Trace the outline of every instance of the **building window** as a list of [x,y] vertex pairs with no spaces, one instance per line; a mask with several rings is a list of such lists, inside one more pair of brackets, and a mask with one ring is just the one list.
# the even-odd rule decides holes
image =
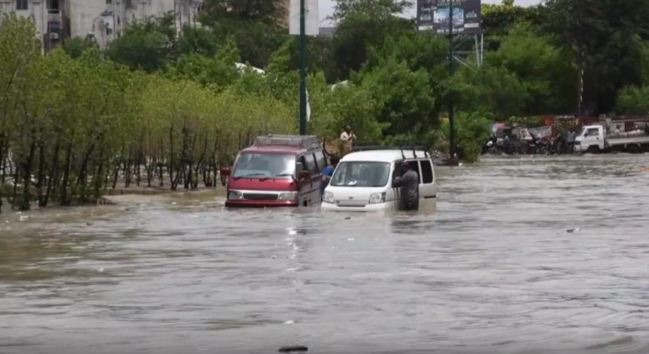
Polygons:
[[49,0],[48,3],[48,10],[59,11],[60,9],[60,7],[59,0]]
[[16,9],[19,10],[28,10],[28,0],[16,0]]

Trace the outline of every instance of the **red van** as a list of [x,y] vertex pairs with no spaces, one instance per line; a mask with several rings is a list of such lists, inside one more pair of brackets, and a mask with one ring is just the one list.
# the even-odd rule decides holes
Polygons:
[[321,203],[321,172],[326,166],[326,161],[322,146],[315,136],[268,135],[257,137],[254,145],[242,150],[238,155],[232,169],[226,169],[223,173],[228,174],[226,207],[262,207],[285,206],[308,206]]

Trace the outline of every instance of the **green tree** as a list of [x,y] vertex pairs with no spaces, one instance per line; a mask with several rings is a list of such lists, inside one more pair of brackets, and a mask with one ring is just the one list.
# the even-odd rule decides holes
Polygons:
[[639,116],[644,116],[649,115],[649,86],[642,87],[626,87],[620,90],[617,100],[617,112],[621,114]]
[[173,17],[169,16],[159,18],[152,18],[133,24],[126,29],[124,35],[114,41],[110,46],[107,53],[109,58],[116,62],[127,66],[133,69],[140,69],[149,72],[153,72],[161,69],[167,65],[174,57],[175,30]]
[[578,58],[577,54],[583,51],[583,63],[585,71],[585,104],[589,111],[596,113],[607,113],[613,110],[618,92],[624,86],[640,86],[645,84],[649,57],[647,55],[647,39],[649,39],[649,24],[646,20],[649,16],[649,2],[644,1],[636,2],[613,0],[548,0],[544,5],[549,17],[544,26],[546,32],[556,34],[559,44],[575,52],[572,58]]
[[218,38],[222,40],[229,37],[234,38],[240,51],[242,60],[254,66],[262,68],[266,66],[271,56],[288,38],[288,30],[282,25],[287,16],[284,0],[207,0],[204,5],[204,9],[201,14],[200,21],[205,25],[213,29]]
[[82,38],[71,38],[63,43],[63,48],[66,53],[71,57],[75,59],[81,57],[85,51],[91,50],[95,50],[98,48],[95,44],[90,41],[86,40]]
[[370,93],[379,106],[378,122],[385,125],[384,134],[391,136],[408,135],[414,137],[421,136],[438,124],[438,117],[435,111],[433,92],[430,86],[429,74],[423,69],[412,71],[405,62],[400,62],[395,59],[390,59],[381,66],[369,71],[361,73],[352,81],[359,82],[363,89]]
[[185,26],[182,30],[176,42],[175,53],[179,56],[190,54],[198,54],[210,57],[214,56],[218,52],[220,41],[216,34],[211,30],[206,28],[189,26]]
[[413,33],[415,29],[414,22],[397,16],[404,7],[397,5],[401,2],[382,0],[377,1],[369,0],[361,1],[337,1],[335,17],[339,22],[333,41],[333,50],[339,79],[344,80],[349,78],[351,72],[360,70],[367,60],[370,47],[380,47],[388,37],[398,38],[407,33]]
[[[508,77],[508,73],[515,75],[527,96],[524,100],[525,104],[520,112],[507,111],[520,115],[559,114],[569,112],[574,112],[577,100],[577,73],[574,67],[571,53],[554,45],[551,38],[539,34],[532,29],[530,25],[523,23],[513,28],[508,36],[503,39],[501,46],[498,50],[487,54],[485,58],[485,66],[506,69],[488,72],[483,79],[493,80],[488,90],[496,90],[496,85],[508,82],[515,86],[514,81]],[[521,103],[520,98],[505,106],[510,108]]]

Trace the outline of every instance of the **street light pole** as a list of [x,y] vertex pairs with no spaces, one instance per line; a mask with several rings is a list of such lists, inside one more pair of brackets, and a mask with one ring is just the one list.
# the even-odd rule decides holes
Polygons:
[[[454,73],[454,52],[453,45],[454,47],[453,30],[453,15],[454,11],[453,6],[453,0],[449,0],[449,50],[448,59],[449,71],[449,75],[451,79]],[[455,147],[455,137],[454,114],[454,102],[453,91],[450,92],[449,101],[448,112],[449,116],[450,136],[450,158],[454,161],[456,148]]]
[[300,0],[300,24],[299,47],[299,61],[300,83],[299,124],[299,131],[300,135],[306,135],[306,128],[307,123],[306,119],[307,113],[307,101],[306,78],[307,74],[306,63],[307,59],[306,46],[306,13],[305,0]]

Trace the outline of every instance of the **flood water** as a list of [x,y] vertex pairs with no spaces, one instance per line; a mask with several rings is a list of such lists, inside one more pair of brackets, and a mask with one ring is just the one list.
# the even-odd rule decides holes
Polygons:
[[138,204],[50,210],[0,216],[0,353],[112,353],[276,353],[279,347],[300,344],[316,353],[649,353],[649,156],[618,156],[551,158],[489,158],[474,166],[438,169],[440,192],[434,215],[379,215],[323,213],[318,210],[224,210],[223,200],[202,196],[138,197]]

